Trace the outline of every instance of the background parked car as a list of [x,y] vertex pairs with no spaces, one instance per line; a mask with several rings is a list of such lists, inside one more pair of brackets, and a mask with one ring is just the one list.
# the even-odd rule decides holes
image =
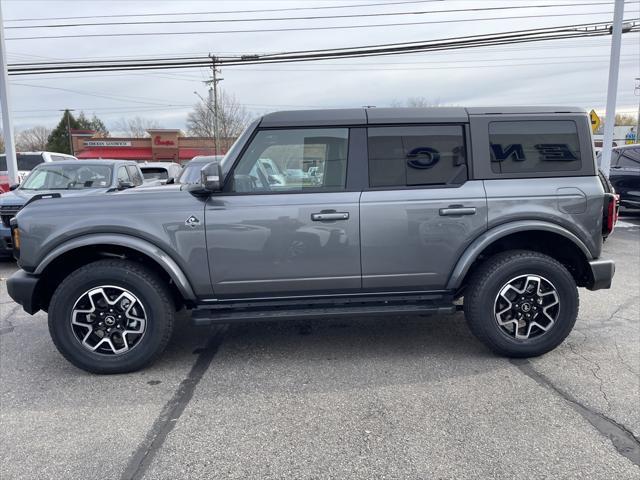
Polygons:
[[137,163],[133,161],[115,160],[89,160],[85,161],[71,160],[66,160],[53,163],[46,162],[36,165],[19,187],[0,196],[0,257],[12,256],[12,243],[10,227],[10,221],[29,200],[36,195],[50,193],[59,193],[64,196],[81,196],[105,193],[134,187],[142,184],[142,174]]
[[211,156],[196,156],[185,165],[180,175],[176,180],[175,183],[184,184],[195,184],[200,182],[200,171],[204,165],[216,161],[220,161],[225,156],[221,155],[213,155]]
[[183,168],[179,164],[172,162],[147,162],[139,164],[139,165],[143,175],[145,185],[162,185],[167,183],[173,183],[180,174]]
[[[42,152],[21,152],[17,153],[18,180],[18,185],[34,167],[42,163],[55,161],[68,160],[76,160],[76,157],[70,155],[58,153],[41,151]],[[0,157],[0,193],[9,191],[10,187],[8,175],[8,170],[6,160],[6,155],[2,154]]]
[[[621,206],[634,209],[640,209],[640,143],[633,145],[626,145],[613,148],[612,152],[609,179],[620,199]],[[598,154],[598,164],[600,164],[602,154]]]

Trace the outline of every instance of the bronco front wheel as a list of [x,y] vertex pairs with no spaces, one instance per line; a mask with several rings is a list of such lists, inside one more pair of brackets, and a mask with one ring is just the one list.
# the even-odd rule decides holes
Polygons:
[[164,350],[172,333],[175,309],[167,286],[154,272],[135,262],[124,260],[100,260],[84,266],[70,274],[55,291],[49,309],[49,330],[55,345],[64,357],[79,368],[95,373],[124,373],[138,370],[155,360]]

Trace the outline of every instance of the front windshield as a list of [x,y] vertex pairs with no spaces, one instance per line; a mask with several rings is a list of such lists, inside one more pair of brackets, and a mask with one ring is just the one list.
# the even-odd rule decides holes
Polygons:
[[85,164],[63,165],[50,163],[33,170],[20,188],[22,190],[76,190],[94,188],[107,188],[111,182],[112,170],[110,166],[102,165],[89,165]]

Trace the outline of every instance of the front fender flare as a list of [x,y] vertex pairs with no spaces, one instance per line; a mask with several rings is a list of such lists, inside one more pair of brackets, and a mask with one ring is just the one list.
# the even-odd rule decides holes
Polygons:
[[196,300],[196,297],[188,279],[180,267],[169,255],[156,245],[145,240],[132,236],[120,234],[89,234],[70,240],[59,245],[45,255],[33,273],[38,275],[42,273],[50,263],[61,255],[74,249],[84,247],[101,244],[122,246],[137,251],[150,257],[169,275],[179,290],[185,300]]
[[463,254],[458,261],[450,277],[446,289],[455,290],[460,287],[465,276],[474,262],[486,247],[503,237],[515,233],[527,231],[545,231],[561,235],[574,243],[582,252],[588,261],[593,259],[592,254],[583,242],[574,234],[568,230],[556,224],[542,221],[517,221],[500,225],[485,232],[467,247]]

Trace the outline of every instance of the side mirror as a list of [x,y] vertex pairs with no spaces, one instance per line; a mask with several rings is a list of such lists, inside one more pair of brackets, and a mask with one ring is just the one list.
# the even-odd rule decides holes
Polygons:
[[169,177],[171,178],[168,178],[166,182],[164,183],[168,185],[171,184],[175,184],[175,178],[173,177]]
[[118,185],[118,189],[121,190],[132,188],[135,186],[133,182],[129,181],[120,181]]
[[9,190],[12,191],[17,189],[20,185],[18,184],[12,184],[11,186],[10,184]]
[[203,189],[210,193],[219,192],[222,190],[222,173],[221,169],[220,164],[216,162],[212,162],[204,166],[201,170],[201,185]]

